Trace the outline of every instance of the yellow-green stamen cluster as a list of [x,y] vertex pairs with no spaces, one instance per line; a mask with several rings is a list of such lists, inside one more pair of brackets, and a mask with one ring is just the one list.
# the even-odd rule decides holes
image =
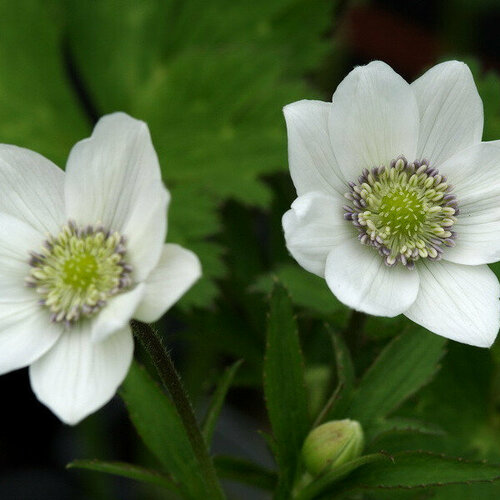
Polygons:
[[48,238],[39,252],[31,252],[30,258],[31,271],[26,280],[26,285],[35,288],[41,297],[39,303],[50,310],[52,322],[64,322],[68,325],[83,317],[90,317],[103,307],[111,297],[131,286],[130,274],[133,268],[125,262],[126,251],[125,240],[119,233],[107,231],[101,226],[88,226],[83,229],[77,227],[72,221],[65,225],[57,236]]
[[413,270],[416,261],[421,258],[436,260],[441,258],[444,246],[454,246],[455,234],[452,230],[458,211],[456,198],[451,192],[453,187],[447,183],[446,177],[440,175],[437,169],[430,167],[427,161],[408,163],[404,156],[392,161],[389,167],[382,166],[364,170],[357,183],[349,182],[350,191],[344,195],[351,202],[344,206],[344,218],[352,222],[359,232],[358,237],[362,243],[376,248],[389,266],[393,266],[398,262]]

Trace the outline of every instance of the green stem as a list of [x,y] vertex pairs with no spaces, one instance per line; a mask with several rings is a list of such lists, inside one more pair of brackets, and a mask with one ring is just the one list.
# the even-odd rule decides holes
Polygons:
[[131,320],[131,325],[134,333],[150,356],[162,382],[169,393],[186,430],[187,434],[204,475],[207,485],[213,493],[213,499],[225,499],[212,461],[198,424],[190,401],[168,351],[164,345],[160,336],[150,325],[135,320]]
[[366,314],[352,309],[348,324],[343,332],[343,336],[347,345],[349,346],[351,353],[355,352],[361,347],[363,340],[363,331],[365,322],[367,318]]

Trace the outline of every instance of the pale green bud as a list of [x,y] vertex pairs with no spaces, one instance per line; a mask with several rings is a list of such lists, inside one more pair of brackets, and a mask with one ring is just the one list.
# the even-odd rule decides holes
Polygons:
[[360,456],[362,452],[364,444],[363,430],[359,422],[352,420],[346,419],[338,421],[330,421],[315,428],[307,437],[304,443],[302,451],[302,455],[305,467],[309,473],[315,476],[327,469],[331,469],[339,466]]

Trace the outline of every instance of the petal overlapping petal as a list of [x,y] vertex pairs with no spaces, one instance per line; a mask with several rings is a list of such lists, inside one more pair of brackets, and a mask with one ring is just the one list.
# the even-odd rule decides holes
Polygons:
[[357,179],[363,169],[383,165],[387,166],[396,157],[403,155],[411,161],[415,158],[417,147],[419,120],[419,114],[415,96],[408,83],[385,63],[376,61],[364,66],[355,68],[338,86],[333,96],[333,102],[329,118],[329,132],[335,157],[345,179],[349,181]]
[[27,298],[25,302],[0,302],[0,375],[21,368],[28,366],[45,354],[59,339],[63,331],[62,325],[50,322],[48,312],[42,309],[40,305],[35,300]]
[[0,212],[12,215],[25,222],[44,235],[48,233],[56,234],[61,226],[65,221],[64,198],[64,172],[49,160],[39,154],[29,150],[11,145],[0,144],[0,184],[2,188],[2,193],[0,197]]
[[388,267],[378,253],[373,248],[362,245],[357,238],[353,238],[334,248],[327,256],[325,276],[328,286],[339,300],[356,310],[375,315],[391,317],[396,316],[406,311],[416,299],[419,287],[419,274],[400,265],[393,267]]
[[440,171],[447,175],[448,179],[454,186],[453,194],[456,195],[460,212],[453,227],[457,234],[454,248],[447,249],[443,255],[444,259],[460,264],[475,265],[497,262],[500,258],[500,192],[500,141],[481,143],[470,147],[451,158],[442,165]]
[[34,290],[26,288],[25,280],[28,276],[31,268],[29,264],[30,258],[30,251],[40,251],[43,241],[43,236],[28,223],[6,213],[0,213],[0,303],[8,302],[7,303],[19,301],[24,302],[30,299],[35,301],[39,298]]
[[201,276],[201,265],[199,259],[193,252],[175,244],[165,244],[158,265],[151,273],[145,283],[144,295],[134,315],[136,319],[149,323],[157,320],[171,307],[176,303],[179,299]]
[[456,61],[448,61],[435,66],[411,84],[417,100],[420,116],[420,128],[418,138],[417,159],[427,158],[433,167],[440,168],[440,165],[453,155],[468,147],[481,141],[483,126],[483,106],[470,70],[466,64]]
[[127,238],[127,257],[134,269],[134,279],[141,282],[157,264],[166,235],[166,217],[169,195],[162,183],[158,159],[151,140],[147,125],[143,122],[134,119],[123,113],[115,113],[101,118],[95,128],[91,137],[81,141],[74,146],[69,157],[66,169],[65,194],[67,216],[82,225],[101,223],[108,229],[118,231]]
[[133,317],[134,313],[144,296],[145,291],[145,287],[144,283],[140,283],[131,290],[113,297],[99,313],[96,318],[92,320],[92,341],[99,342],[105,339],[118,330],[123,329]]
[[420,278],[420,288],[417,298],[414,303],[405,313],[408,318],[437,334],[456,341],[480,347],[490,347],[496,338],[500,325],[500,286],[494,273],[486,266],[466,266],[443,261],[435,262],[428,262],[424,260],[417,267]]
[[291,209],[284,214],[282,221],[287,248],[291,254],[303,268],[324,278],[326,261],[329,252],[336,246],[353,237],[356,233],[352,224],[344,220],[342,206],[344,200],[339,197],[334,197],[318,192],[311,192],[296,199],[291,206]]
[[39,400],[51,409],[63,422],[73,425],[100,408],[111,399],[127,374],[133,355],[133,341],[132,334],[128,326],[118,331],[101,342],[92,342],[90,325],[83,323],[79,323],[63,334],[53,348],[30,366],[30,378],[32,389]]
[[332,195],[338,194],[342,195],[345,191],[345,181],[334,154],[329,134],[328,125],[329,115],[332,108],[332,103],[310,100],[302,100],[286,106],[283,110],[287,126],[288,140],[288,150],[290,173],[296,189],[298,196],[314,191],[323,192]]

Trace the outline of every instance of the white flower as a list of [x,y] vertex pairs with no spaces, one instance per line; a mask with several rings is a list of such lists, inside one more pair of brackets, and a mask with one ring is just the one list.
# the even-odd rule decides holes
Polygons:
[[29,365],[31,385],[37,397],[66,423],[75,424],[108,402],[127,374],[133,355],[133,340],[129,323],[131,317],[146,322],[156,321],[201,275],[199,260],[193,253],[174,244],[164,244],[169,193],[162,184],[159,163],[146,125],[120,112],[103,117],[97,124],[91,137],[76,144],[70,153],[65,173],[51,162],[35,152],[9,145],[0,145],[0,374]]
[[483,108],[469,68],[463,63],[452,61],[435,66],[410,85],[384,63],[376,62],[354,69],[340,84],[334,94],[332,103],[306,100],[294,103],[284,108],[288,131],[290,171],[298,196],[283,219],[287,247],[294,258],[307,270],[324,278],[332,291],[342,302],[355,309],[374,315],[393,317],[401,313],[435,333],[463,343],[486,347],[493,343],[500,325],[499,282],[487,265],[500,259],[500,141],[482,142]]

